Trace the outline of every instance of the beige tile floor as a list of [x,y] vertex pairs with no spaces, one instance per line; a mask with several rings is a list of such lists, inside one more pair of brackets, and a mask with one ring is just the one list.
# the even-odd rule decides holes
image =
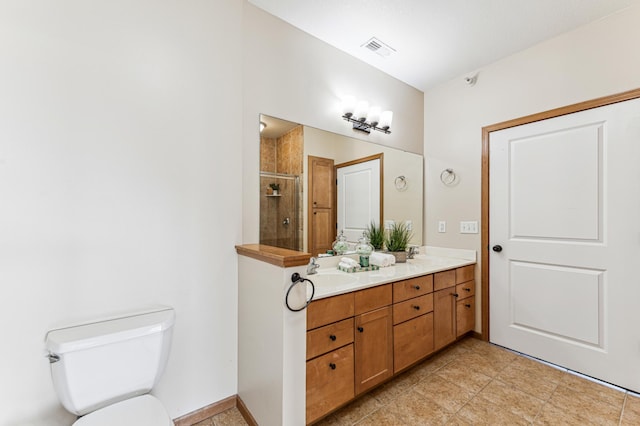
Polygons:
[[[640,425],[640,396],[601,384],[473,338],[467,338],[402,374],[393,380],[365,395],[321,421],[318,426],[374,425],[378,426],[393,425],[623,425]],[[238,411],[232,409],[197,424],[198,426],[246,425]]]

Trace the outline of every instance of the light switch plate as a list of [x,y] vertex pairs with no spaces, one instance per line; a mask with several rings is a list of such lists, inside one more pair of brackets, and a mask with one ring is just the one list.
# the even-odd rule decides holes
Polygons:
[[445,233],[446,231],[446,221],[439,221],[438,224],[438,232],[441,233]]
[[461,221],[460,224],[460,233],[467,234],[477,234],[478,232],[478,222],[476,221]]
[[390,220],[385,220],[385,229],[390,230],[394,226],[395,222],[396,221]]
[[413,227],[412,224],[412,220],[406,220],[405,223],[407,230],[412,231]]

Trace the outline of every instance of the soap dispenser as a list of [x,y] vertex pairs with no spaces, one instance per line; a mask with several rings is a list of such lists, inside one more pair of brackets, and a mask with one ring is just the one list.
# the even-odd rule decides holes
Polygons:
[[360,237],[356,246],[356,252],[359,257],[359,262],[362,267],[369,267],[369,257],[373,251],[373,246],[370,244],[369,239],[364,231],[362,237]]
[[342,230],[341,230],[336,240],[333,244],[332,248],[334,253],[339,256],[343,255],[348,251],[349,247],[346,236],[344,235]]

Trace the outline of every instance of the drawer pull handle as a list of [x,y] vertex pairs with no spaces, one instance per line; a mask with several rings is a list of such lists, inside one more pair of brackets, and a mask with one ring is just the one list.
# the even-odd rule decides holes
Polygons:
[[470,292],[471,292],[471,288],[463,288],[465,291]]
[[418,305],[412,305],[412,307],[416,310],[420,310],[420,306]]
[[335,341],[336,341],[337,337],[335,335],[331,335],[329,336],[330,340]]
[[419,285],[415,285],[413,286],[415,290],[420,290],[420,286]]
[[470,304],[466,304],[464,305],[466,308],[470,308],[472,306]]
[[335,370],[336,368],[336,364],[334,363],[330,363],[329,366],[332,370]]
[[357,330],[362,333],[364,330],[364,328],[360,326],[356,328],[358,329]]
[[459,297],[458,293],[453,293],[452,295],[457,298],[458,297]]

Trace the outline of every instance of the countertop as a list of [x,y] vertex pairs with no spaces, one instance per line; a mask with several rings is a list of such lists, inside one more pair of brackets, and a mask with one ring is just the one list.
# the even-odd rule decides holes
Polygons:
[[[414,259],[408,259],[406,263],[397,263],[392,266],[379,268],[380,270],[348,273],[338,270],[337,265],[342,256],[317,259],[320,266],[316,273],[306,277],[314,283],[315,289],[314,300],[325,298],[383,284],[452,269],[476,263],[476,252],[472,250],[442,248],[429,246],[420,247],[420,254],[416,255]],[[355,255],[348,256],[357,259]]]

